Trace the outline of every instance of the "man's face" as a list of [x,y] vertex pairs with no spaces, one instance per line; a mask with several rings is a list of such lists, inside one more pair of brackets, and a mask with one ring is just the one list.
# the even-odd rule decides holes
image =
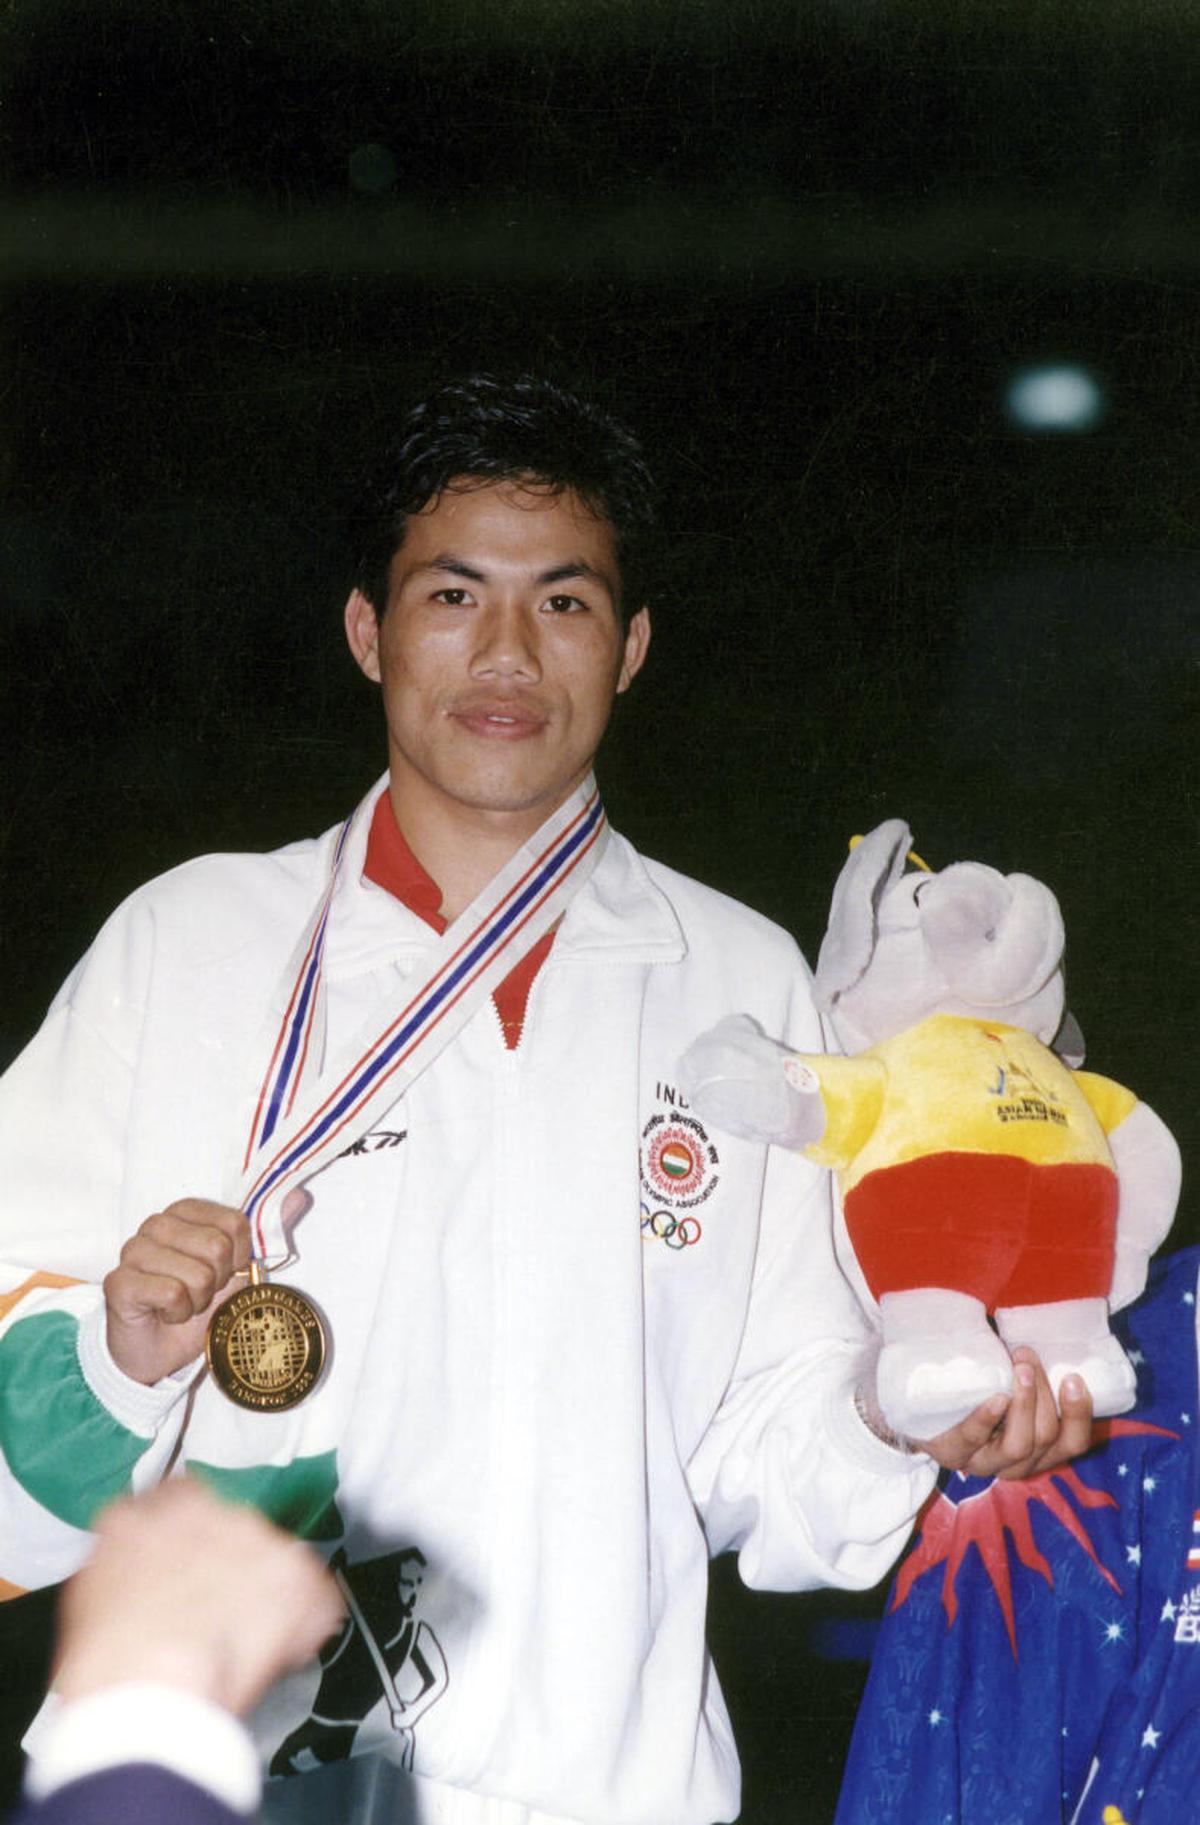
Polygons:
[[623,631],[618,611],[619,575],[612,526],[589,513],[573,493],[554,495],[510,481],[481,486],[448,488],[431,507],[411,517],[390,569],[387,609],[378,622],[371,604],[356,590],[346,606],[346,628],[351,648],[365,674],[381,683],[388,731],[391,780],[399,805],[418,799],[426,811],[471,809],[507,815],[522,837],[535,829],[587,774],[617,693],[625,690],[643,662],[649,638],[648,612],[641,608]]

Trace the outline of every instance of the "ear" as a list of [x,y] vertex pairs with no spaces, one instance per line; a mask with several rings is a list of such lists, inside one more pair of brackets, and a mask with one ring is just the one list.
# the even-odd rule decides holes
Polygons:
[[1064,1009],[1060,1024],[1051,1042],[1051,1049],[1072,1069],[1081,1069],[1085,1061],[1086,1047],[1081,1027],[1069,1009]]
[[828,1012],[843,993],[852,988],[867,970],[875,950],[879,904],[885,893],[902,876],[911,839],[910,829],[902,819],[888,819],[856,843],[835,884],[827,930],[820,949],[814,982],[816,1004],[821,1011]]
[[349,647],[356,662],[367,677],[379,683],[381,675],[378,649],[379,623],[375,608],[357,587],[351,593],[344,608],[344,626]]
[[644,605],[632,617],[625,635],[624,650],[616,688],[618,695],[627,690],[644,663],[650,642],[651,630],[649,611]]
[[922,891],[920,905],[921,930],[928,952],[953,994],[961,1000],[1000,1012],[1030,998],[1051,978],[1062,959],[1065,933],[1057,900],[1048,886],[1019,872],[1005,876],[979,863],[954,863],[932,877]]

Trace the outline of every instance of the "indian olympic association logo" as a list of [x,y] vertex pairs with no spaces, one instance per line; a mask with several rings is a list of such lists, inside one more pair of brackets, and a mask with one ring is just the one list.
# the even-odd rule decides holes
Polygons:
[[675,1209],[694,1209],[709,1198],[719,1182],[719,1155],[700,1122],[691,1116],[676,1112],[669,1116],[660,1113],[652,1116],[642,1132],[641,1175],[643,1188],[651,1199]]

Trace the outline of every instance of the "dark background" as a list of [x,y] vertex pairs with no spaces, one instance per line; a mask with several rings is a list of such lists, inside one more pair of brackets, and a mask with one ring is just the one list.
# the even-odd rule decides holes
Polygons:
[[[933,866],[967,856],[1047,878],[1065,907],[1072,1003],[1089,1037],[1089,1063],[1137,1088],[1195,1154],[1196,749],[1200,470],[1200,145],[1193,92],[1200,34],[1192,0],[1003,0],[983,8],[945,0],[506,0],[229,0],[222,6],[9,0],[0,15],[0,433],[5,755],[0,1052],[11,1057],[105,913],[144,877],[208,847],[268,847],[338,819],[384,764],[374,704],[340,641],[357,487],[406,402],[437,378],[477,366],[536,366],[585,385],[641,426],[665,486],[669,511],[650,665],[618,716],[602,770],[610,812],[642,849],[761,906],[815,950],[848,834],[899,813]],[[745,1825],[828,1818],[862,1663],[821,1657],[859,1644],[879,1599],[748,1597],[724,1563],[714,1573],[714,1639],[747,1762]],[[1021,367],[1050,358],[1083,363],[1100,381],[1108,410],[1086,433],[1022,433],[1004,414],[1005,385]],[[46,1605],[34,1597],[2,1619],[12,1716],[33,1703]],[[1197,1234],[1186,1191],[1176,1239]]]

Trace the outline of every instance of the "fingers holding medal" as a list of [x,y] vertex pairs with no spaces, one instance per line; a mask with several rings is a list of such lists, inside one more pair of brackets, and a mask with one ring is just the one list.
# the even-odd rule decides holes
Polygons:
[[327,1353],[324,1325],[314,1304],[295,1288],[267,1283],[260,1263],[253,1261],[249,1227],[244,1211],[202,1199],[183,1199],[150,1216],[122,1248],[120,1264],[104,1281],[109,1351],[118,1369],[148,1386],[204,1355],[217,1387],[238,1405],[266,1412],[288,1408],[309,1394],[322,1373]]
[[236,1273],[247,1271],[252,1256],[246,1216],[239,1210],[207,1200],[190,1198],[178,1201],[149,1217],[122,1248],[120,1263],[104,1280],[108,1347],[115,1364],[132,1379],[150,1385],[201,1355],[211,1311],[229,1292]]

